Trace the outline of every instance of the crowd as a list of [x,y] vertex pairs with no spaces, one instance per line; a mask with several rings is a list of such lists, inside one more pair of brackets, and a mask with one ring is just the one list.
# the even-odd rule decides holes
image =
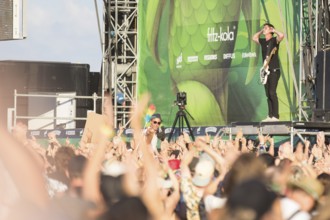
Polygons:
[[[64,146],[59,143],[54,132],[48,133],[49,143],[47,148],[41,147],[34,138],[26,138],[27,127],[19,123],[11,133],[0,127],[0,177],[0,219],[84,219],[135,220],[162,219],[166,220],[177,219],[261,220],[330,219],[330,212],[327,208],[330,204],[329,190],[330,186],[330,145],[323,132],[317,133],[315,145],[308,141],[300,142],[293,146],[288,142],[281,144],[275,155],[273,138],[259,134],[257,141],[248,140],[240,130],[234,140],[224,140],[218,136],[207,136],[198,137],[193,142],[186,132],[170,143],[164,139],[157,150],[151,146],[151,140],[148,136],[152,130],[144,131],[141,122],[150,97],[144,95],[132,113],[131,126],[135,131],[129,148],[122,136],[122,127],[117,133],[113,133],[112,104],[106,101],[105,114],[109,116],[100,129],[101,135],[96,144],[91,142],[91,134],[85,139],[81,140],[79,147],[71,145],[68,139]],[[160,117],[151,117],[156,120],[155,124],[161,124]]]

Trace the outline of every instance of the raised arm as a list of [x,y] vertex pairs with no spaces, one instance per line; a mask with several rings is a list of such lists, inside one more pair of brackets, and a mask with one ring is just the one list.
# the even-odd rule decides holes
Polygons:
[[14,138],[4,127],[0,126],[0,137],[1,141],[0,152],[0,159],[6,169],[10,175],[13,181],[16,186],[21,197],[26,201],[40,208],[44,208],[48,203],[48,195],[45,187],[45,183],[42,174],[43,171],[41,166],[35,161],[33,156],[30,151]]
[[252,40],[258,44],[260,44],[259,41],[260,36],[263,32],[263,29],[259,31],[260,32],[255,33],[252,39]]
[[146,108],[147,104],[150,99],[150,95],[144,94],[140,99],[138,104],[135,108],[132,117],[131,125],[134,130],[134,135],[136,140],[139,144],[139,148],[142,150],[143,156],[142,160],[143,164],[146,174],[145,186],[143,191],[141,197],[144,203],[147,207],[153,218],[157,220],[160,219],[166,219],[165,215],[164,217],[165,212],[160,196],[157,182],[158,172],[157,165],[154,159],[154,155],[152,153],[148,148],[144,139],[140,134],[142,129],[141,122],[143,113]]
[[107,96],[105,100],[106,108],[108,112],[107,116],[108,116],[106,121],[104,121],[104,126],[100,125],[101,133],[98,145],[93,155],[89,160],[86,165],[84,172],[84,180],[83,195],[85,199],[94,202],[97,206],[101,207],[104,205],[103,200],[101,193],[99,189],[100,181],[99,177],[100,173],[101,164],[105,157],[107,139],[114,134],[113,131],[113,126],[112,107],[112,103]]
[[270,138],[269,136],[268,141],[270,144],[269,148],[268,153],[273,156],[275,155],[274,144],[274,140],[271,136]]
[[277,36],[276,39],[277,37],[277,43],[280,43],[284,38],[284,34],[281,32],[275,29],[272,29],[273,31]]
[[218,154],[208,146],[208,145],[203,139],[199,138],[197,138],[196,142],[196,146],[203,150],[205,152],[218,164],[223,168],[224,166],[225,161],[222,156]]

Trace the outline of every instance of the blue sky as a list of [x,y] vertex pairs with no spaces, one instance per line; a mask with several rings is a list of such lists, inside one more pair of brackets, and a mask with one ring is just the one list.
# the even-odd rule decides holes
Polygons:
[[[58,0],[54,1],[44,0],[26,0],[27,4],[26,11],[26,18],[27,38],[23,40],[0,41],[0,60],[18,60],[67,62],[89,64],[91,71],[100,71],[102,59],[102,53],[98,28],[97,23],[97,19],[94,0]],[[98,13],[102,16],[103,0],[96,0],[100,9]],[[101,18],[101,29],[103,22]]]

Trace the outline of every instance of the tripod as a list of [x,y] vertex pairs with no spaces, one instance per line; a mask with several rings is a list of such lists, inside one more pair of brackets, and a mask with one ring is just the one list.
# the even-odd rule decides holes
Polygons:
[[178,123],[179,133],[179,134],[183,134],[183,128],[184,122],[185,122],[189,131],[190,135],[191,136],[193,141],[195,140],[193,133],[186,115],[186,112],[194,121],[194,119],[187,110],[186,110],[184,105],[180,105],[179,107],[179,111],[176,114],[176,116],[174,122],[172,126],[171,131],[168,137],[168,141],[169,143],[173,135],[176,124]]

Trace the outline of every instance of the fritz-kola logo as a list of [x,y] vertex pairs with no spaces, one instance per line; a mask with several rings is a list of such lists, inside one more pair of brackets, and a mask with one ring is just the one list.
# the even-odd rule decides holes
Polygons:
[[176,61],[176,68],[182,68],[182,63],[183,59],[182,52],[181,53],[177,58]]
[[232,41],[235,39],[234,30],[236,29],[236,25],[235,27],[234,25],[231,31],[229,26],[228,25],[226,29],[224,29],[221,27],[219,28],[219,32],[217,32],[217,29],[213,27],[209,27],[208,30],[207,36],[208,38],[208,42],[218,42]]

